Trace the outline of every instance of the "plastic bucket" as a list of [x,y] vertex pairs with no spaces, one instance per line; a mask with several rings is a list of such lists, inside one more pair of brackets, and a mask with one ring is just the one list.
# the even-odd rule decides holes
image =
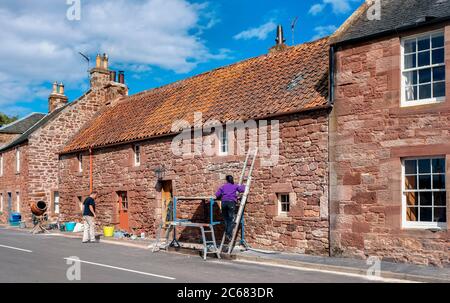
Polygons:
[[104,234],[104,236],[107,237],[113,237],[114,235],[114,226],[106,226],[103,228]]
[[74,230],[76,223],[77,222],[68,222],[65,224],[65,228],[67,232],[72,232]]

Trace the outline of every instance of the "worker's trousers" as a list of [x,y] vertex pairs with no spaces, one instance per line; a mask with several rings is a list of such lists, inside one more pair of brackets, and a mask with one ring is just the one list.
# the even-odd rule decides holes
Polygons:
[[95,241],[95,221],[93,216],[83,216],[84,222],[83,240],[81,241],[86,242],[90,241],[93,242]]
[[224,219],[225,225],[225,230],[226,234],[228,237],[232,237],[233,228],[233,224],[235,217],[236,202],[230,201],[222,201],[222,215]]

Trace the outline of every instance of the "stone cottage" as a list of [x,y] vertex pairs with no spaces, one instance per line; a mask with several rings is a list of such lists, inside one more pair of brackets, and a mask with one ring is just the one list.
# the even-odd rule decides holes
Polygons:
[[[60,177],[61,220],[81,220],[77,204],[89,194],[91,184],[98,193],[97,204],[98,222],[100,226],[113,224],[116,228],[136,233],[145,232],[149,235],[155,235],[157,227],[165,218],[165,201],[174,196],[212,196],[227,174],[233,174],[237,180],[246,154],[237,154],[231,146],[250,144],[249,136],[239,139],[234,128],[222,127],[234,120],[249,124],[249,132],[258,131],[258,143],[263,143],[266,123],[269,146],[278,157],[276,165],[266,165],[258,158],[245,214],[247,242],[256,247],[303,253],[327,255],[329,250],[328,235],[328,116],[330,108],[328,100],[328,47],[326,39],[291,47],[284,45],[281,38],[268,54],[227,66],[158,88],[122,98],[91,121],[61,150]],[[184,218],[202,220],[205,209],[199,201],[180,205],[179,215]],[[198,137],[191,137],[200,130],[200,143],[209,139],[216,142],[213,153],[208,155],[195,148]],[[174,143],[181,134],[187,142],[189,152],[178,154],[172,150]],[[199,130],[197,122],[217,121],[213,128]],[[159,180],[155,171],[166,171]],[[195,117],[201,113],[200,121]]]
[[[106,56],[97,56],[97,66],[90,71],[91,87],[84,95],[72,102],[68,103],[68,99],[64,93],[64,85],[55,82],[48,100],[49,108],[49,113],[33,124],[27,123],[28,129],[22,133],[17,135],[6,144],[0,147],[0,202],[2,207],[0,221],[6,223],[7,215],[13,211],[22,213],[22,221],[29,221],[31,217],[30,204],[42,200],[47,202],[49,216],[57,216],[59,212],[59,181],[58,177],[59,161],[58,152],[76,132],[100,110],[117,97],[127,95],[127,89],[125,85],[111,80],[111,74],[108,69]],[[24,124],[24,121],[18,121],[17,125]]]
[[[450,252],[448,225],[450,198],[446,191],[450,186],[449,180],[450,164],[450,108],[448,75],[450,71],[450,1],[426,0],[382,1],[380,7],[363,4],[331,39],[331,47],[334,54],[333,75],[333,110],[330,117],[330,198],[331,254],[336,255],[368,257],[372,255],[382,257],[386,260],[441,265],[449,264]],[[377,12],[380,20],[375,19]]]

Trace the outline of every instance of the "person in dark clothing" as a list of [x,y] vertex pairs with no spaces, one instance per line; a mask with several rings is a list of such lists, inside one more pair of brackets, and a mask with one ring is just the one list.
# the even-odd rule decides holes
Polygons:
[[244,185],[238,185],[234,184],[234,180],[231,175],[227,175],[226,178],[227,183],[223,185],[217,190],[216,195],[217,199],[221,200],[221,205],[222,215],[224,219],[225,223],[225,231],[227,239],[230,240],[232,236],[233,227],[233,223],[235,216],[236,205],[238,198],[237,193],[242,193],[246,190]]
[[95,198],[97,197],[97,193],[96,192],[92,192],[89,197],[86,198],[83,204],[83,211],[84,227],[83,238],[82,242],[84,243],[91,242],[96,242],[95,237],[95,219],[96,215],[95,208]]

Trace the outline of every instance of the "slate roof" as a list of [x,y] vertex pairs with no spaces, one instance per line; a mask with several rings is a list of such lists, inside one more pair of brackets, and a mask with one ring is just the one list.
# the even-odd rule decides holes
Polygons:
[[34,125],[46,115],[47,114],[37,113],[33,113],[21,119],[15,121],[9,124],[0,127],[0,133],[13,134],[22,134],[32,127]]
[[328,39],[324,38],[313,42],[291,47],[283,51],[267,54],[240,62],[161,87],[126,97],[117,104],[101,113],[77,134],[61,152],[66,153],[109,145],[114,145],[146,139],[153,137],[172,134],[172,123],[180,118],[192,123],[194,112],[201,112],[203,121],[215,118],[223,123],[227,121],[256,119],[266,116],[325,107],[328,103]]
[[7,144],[0,147],[0,152],[4,151],[13,147],[26,141],[32,133],[53,119],[60,112],[66,107],[71,105],[73,103],[71,103],[66,104],[66,105],[56,109],[52,112],[46,115],[42,118],[40,120],[18,137],[12,141]]
[[369,6],[364,2],[361,6],[336,33],[330,40],[331,44],[334,44],[361,40],[402,31],[414,27],[418,27],[450,20],[450,0],[381,0],[381,20],[368,20],[367,13]]

